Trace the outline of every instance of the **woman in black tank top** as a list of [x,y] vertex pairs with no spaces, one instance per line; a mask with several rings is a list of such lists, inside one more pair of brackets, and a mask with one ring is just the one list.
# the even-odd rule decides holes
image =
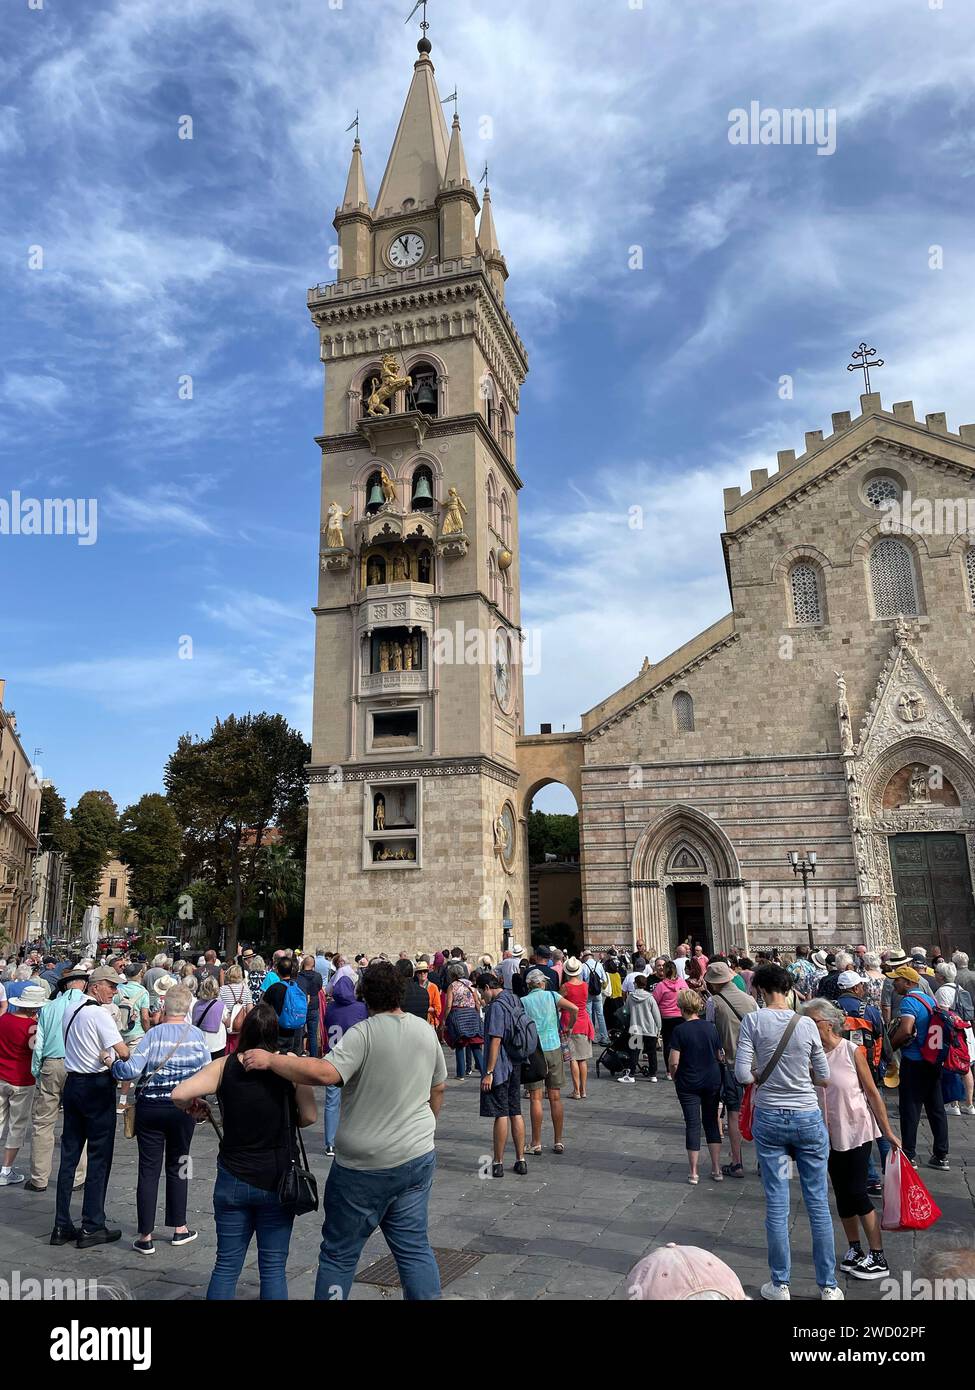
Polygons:
[[175,1104],[195,1111],[204,1096],[217,1094],[224,1120],[213,1200],[217,1239],[217,1256],[206,1298],[232,1300],[251,1239],[256,1234],[262,1299],[287,1299],[286,1265],[295,1210],[281,1205],[277,1191],[295,1145],[294,1127],[315,1124],[316,1108],[312,1088],[293,1084],[269,1071],[245,1071],[238,1056],[253,1047],[275,1051],[279,1044],[278,1016],[271,1005],[260,1003],[248,1015],[241,1029],[238,1051],[214,1062],[172,1092]]

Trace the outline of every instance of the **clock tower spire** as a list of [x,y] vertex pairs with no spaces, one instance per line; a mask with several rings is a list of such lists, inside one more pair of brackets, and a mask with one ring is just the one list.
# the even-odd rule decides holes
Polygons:
[[480,205],[468,172],[459,118],[448,133],[425,33],[378,196],[370,208],[357,139],[342,205],[335,218],[342,255],[338,280],[308,291],[325,371],[320,548],[307,872],[306,935],[338,949],[425,951],[441,939],[498,954],[504,921],[522,923],[527,897],[526,839],[518,807],[516,740],[523,729],[516,421],[528,365],[525,349],[501,297],[506,273],[486,196],[479,239],[476,228]]

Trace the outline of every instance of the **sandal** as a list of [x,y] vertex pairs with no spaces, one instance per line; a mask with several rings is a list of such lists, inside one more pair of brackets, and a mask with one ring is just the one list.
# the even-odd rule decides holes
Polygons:
[[540,1145],[526,1146],[525,1153],[527,1157],[529,1155],[534,1156],[540,1156],[543,1152],[541,1143]]
[[721,1182],[725,1179],[723,1173],[719,1171],[715,1172],[713,1171],[710,1175],[712,1181]]
[[699,1175],[688,1175],[687,1180],[686,1179],[688,1185],[698,1185],[699,1181]]
[[560,1155],[564,1153],[564,1144],[561,1142],[557,1142],[553,1147],[552,1153]]
[[722,1165],[721,1171],[724,1176],[740,1179],[744,1179],[745,1175],[744,1167],[742,1163],[731,1163]]

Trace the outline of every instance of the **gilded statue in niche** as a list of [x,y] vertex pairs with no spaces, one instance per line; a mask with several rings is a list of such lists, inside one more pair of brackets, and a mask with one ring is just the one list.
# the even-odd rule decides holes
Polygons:
[[442,522],[441,535],[447,535],[463,533],[464,529],[464,522],[463,517],[468,512],[455,487],[451,486],[448,490],[448,500],[441,504],[444,514]]
[[333,501],[327,509],[327,520],[325,528],[325,544],[327,549],[340,549],[345,547],[344,530],[344,522],[351,514],[351,509],[344,511],[339,503]]

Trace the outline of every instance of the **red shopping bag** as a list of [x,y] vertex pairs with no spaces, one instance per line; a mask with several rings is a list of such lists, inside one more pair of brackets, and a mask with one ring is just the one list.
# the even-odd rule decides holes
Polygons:
[[744,1091],[739,1113],[739,1127],[742,1139],[752,1142],[753,1102],[753,1092],[754,1088],[752,1084],[748,1084],[744,1089]]
[[884,1181],[884,1194],[881,1227],[888,1231],[922,1230],[931,1226],[943,1215],[914,1167],[898,1149],[889,1154]]

